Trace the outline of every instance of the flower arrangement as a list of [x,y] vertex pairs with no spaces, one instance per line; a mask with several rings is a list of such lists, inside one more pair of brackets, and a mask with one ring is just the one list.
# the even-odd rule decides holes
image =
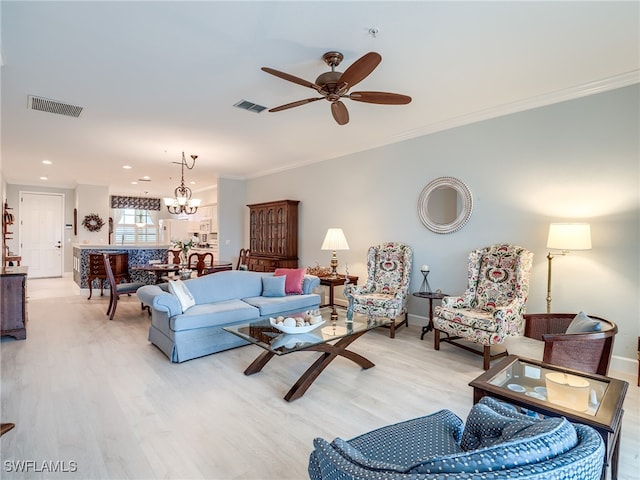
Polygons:
[[187,261],[187,257],[189,250],[195,246],[196,242],[193,237],[188,240],[178,240],[172,239],[172,244],[173,248],[180,249],[182,253],[184,263],[188,262]]

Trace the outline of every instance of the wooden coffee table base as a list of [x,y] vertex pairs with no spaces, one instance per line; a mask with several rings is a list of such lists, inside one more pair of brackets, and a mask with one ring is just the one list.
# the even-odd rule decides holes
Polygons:
[[[350,360],[359,365],[364,369],[368,369],[376,365],[361,355],[346,349],[349,345],[361,336],[368,331],[362,331],[340,339],[334,344],[326,343],[310,346],[299,351],[317,351],[323,353],[303,374],[284,397],[285,401],[292,401],[301,397],[325,368],[337,357],[341,356]],[[244,372],[245,375],[251,375],[260,372],[265,365],[276,355],[270,351],[265,351],[254,360]]]

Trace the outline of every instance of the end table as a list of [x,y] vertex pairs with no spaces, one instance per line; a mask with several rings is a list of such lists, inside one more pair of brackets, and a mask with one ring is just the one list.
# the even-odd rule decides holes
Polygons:
[[434,329],[433,320],[433,300],[440,300],[449,294],[433,292],[414,292],[413,295],[420,298],[425,298],[429,300],[429,321],[427,325],[422,328],[421,339],[422,341],[425,334],[433,330]]
[[[344,285],[346,280],[346,276],[338,274],[336,277],[328,276],[319,276],[320,282],[321,285],[329,287],[330,297],[329,304],[320,306],[329,306],[334,307],[334,286]],[[350,284],[357,285],[358,279],[360,277],[354,276],[348,276]]]

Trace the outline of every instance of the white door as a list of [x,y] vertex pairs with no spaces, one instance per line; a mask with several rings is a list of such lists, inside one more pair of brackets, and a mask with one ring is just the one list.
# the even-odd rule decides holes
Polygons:
[[64,199],[62,194],[31,193],[22,192],[20,204],[20,252],[22,259],[22,265],[28,266],[28,276],[32,278],[55,277],[62,277],[63,263],[63,217]]

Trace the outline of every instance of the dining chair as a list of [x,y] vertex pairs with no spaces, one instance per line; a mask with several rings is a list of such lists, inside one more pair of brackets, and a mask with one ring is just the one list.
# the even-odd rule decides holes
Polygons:
[[248,269],[249,265],[250,249],[247,249],[241,248],[239,254],[237,264],[236,266],[236,270],[244,269]]
[[179,249],[171,249],[167,250],[167,259],[166,263],[171,264],[171,263],[176,264],[180,264],[181,262],[181,252],[183,252]]
[[214,257],[211,252],[199,253],[194,252],[189,255],[188,262],[188,269],[196,269],[198,276],[204,275],[208,273],[208,269],[212,267],[214,262]]
[[[144,283],[140,282],[118,283],[116,282],[110,262],[109,254],[105,253],[103,255],[105,270],[110,287],[110,301],[108,309],[106,313],[109,317],[109,320],[113,320],[117,306],[117,303],[120,295],[124,294],[131,295],[131,293],[135,293],[139,288],[145,285]],[[141,309],[144,310],[145,306],[141,302]]]

